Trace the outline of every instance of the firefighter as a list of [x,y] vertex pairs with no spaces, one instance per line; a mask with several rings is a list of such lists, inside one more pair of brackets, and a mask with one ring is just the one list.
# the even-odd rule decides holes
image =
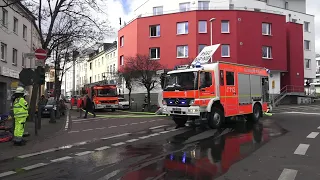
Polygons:
[[13,112],[15,120],[14,134],[14,138],[13,139],[14,145],[25,145],[26,141],[22,139],[24,133],[25,123],[28,116],[28,104],[25,99],[25,91],[23,87],[18,87],[15,92],[15,97],[16,97],[13,104]]

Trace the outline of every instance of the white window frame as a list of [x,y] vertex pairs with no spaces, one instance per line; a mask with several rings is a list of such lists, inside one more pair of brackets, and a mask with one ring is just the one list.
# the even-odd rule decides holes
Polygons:
[[[7,62],[7,44],[1,42],[0,45],[0,60],[4,62]],[[2,46],[3,48],[3,53],[2,50]]]
[[[189,26],[188,22],[178,22],[176,25],[177,31],[177,35],[189,34],[188,33]],[[179,31],[179,26],[183,26],[182,30],[183,30],[180,34]],[[186,26],[187,24],[187,28]]]
[[310,32],[310,22],[306,22],[305,20],[304,25],[304,31],[306,32]]
[[155,6],[157,7],[153,7],[153,15],[162,15],[163,13],[163,6]]
[[[230,45],[228,44],[222,44],[221,47],[221,57],[230,57]],[[225,48],[227,48],[227,55],[225,54],[224,53]]]
[[[228,20],[222,20],[221,23],[221,33],[230,33],[230,21]],[[226,31],[224,31],[223,26],[225,24],[227,24],[228,30]]]
[[[198,33],[207,33],[207,21],[203,20],[199,20],[201,21],[198,21]],[[200,31],[202,26],[203,24],[204,26],[204,31]]]
[[120,47],[123,47],[124,45],[124,36],[121,36],[120,39]]
[[[272,34],[272,24],[270,23],[263,22],[262,25],[262,35],[271,36]],[[265,32],[264,33],[264,28],[267,28],[265,30],[267,31]]]
[[[188,45],[181,45],[177,46],[177,50],[176,48],[177,52],[177,58],[188,58]],[[179,56],[179,52],[180,48],[184,48],[182,49],[183,51],[183,56]]]
[[[161,56],[160,51],[160,47],[153,47],[149,49],[149,53],[150,59],[155,60],[161,59],[160,58]],[[156,53],[156,57],[152,58],[154,57],[151,57],[151,53],[152,55],[151,51],[154,50],[156,51],[155,55]]]
[[16,65],[15,66],[17,65],[18,55],[18,50],[14,48],[12,50],[12,65]]
[[284,4],[284,9],[288,9],[289,7],[289,5],[288,1],[285,1]]
[[2,8],[1,21],[2,26],[3,26],[7,28],[8,28],[8,11],[4,8]]
[[[304,59],[304,68],[307,69],[311,69],[311,59]],[[310,67],[307,67],[307,63],[308,65]]]
[[[270,46],[262,46],[262,58],[265,59],[272,59],[272,47]],[[267,54],[265,57],[264,55],[263,51],[264,53],[264,48],[268,48],[266,49],[267,51],[266,50]]]
[[120,56],[120,65],[123,66],[124,64],[124,56],[122,56],[124,55]]
[[19,20],[15,17],[13,17],[13,32],[18,35],[19,27]]
[[[156,37],[160,37],[161,29],[160,30],[160,25],[159,24],[157,25],[150,25],[149,27],[149,31],[150,33],[149,32],[150,37]],[[155,28],[156,35],[154,36],[152,34],[152,28]]]
[[[304,40],[304,50],[310,50],[311,48],[310,49],[311,41],[307,40]],[[308,43],[308,48],[306,47],[306,43]]]
[[[209,10],[210,5],[210,1],[198,1],[198,10]],[[207,3],[207,7],[205,6]]]
[[182,2],[184,3],[179,3],[179,12],[183,12],[190,11],[190,2]]

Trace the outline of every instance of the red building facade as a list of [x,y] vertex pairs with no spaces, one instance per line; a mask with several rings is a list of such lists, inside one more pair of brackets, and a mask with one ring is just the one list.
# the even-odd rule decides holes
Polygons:
[[281,74],[281,86],[290,85],[303,86],[304,69],[303,52],[303,29],[302,25],[286,22],[286,17],[282,15],[258,12],[230,10],[208,10],[206,11],[191,11],[187,12],[161,15],[136,19],[124,27],[118,32],[119,44],[118,52],[119,58],[119,69],[125,65],[126,58],[138,54],[142,54],[149,55],[169,69],[173,69],[175,65],[186,64],[195,57],[204,46],[211,44],[210,19],[215,18],[212,22],[212,44],[222,44],[213,57],[213,61],[225,61],[257,66],[264,67]]

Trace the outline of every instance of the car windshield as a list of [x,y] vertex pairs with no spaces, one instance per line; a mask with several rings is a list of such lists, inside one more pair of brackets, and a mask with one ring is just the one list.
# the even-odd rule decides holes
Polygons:
[[198,77],[197,79],[198,72],[184,72],[180,73],[175,73],[167,75],[164,88],[164,91],[169,91],[182,90],[180,91],[187,90],[197,90],[198,88]]
[[97,97],[104,97],[117,96],[117,89],[113,88],[111,90],[111,88],[109,89],[98,89],[97,92]]

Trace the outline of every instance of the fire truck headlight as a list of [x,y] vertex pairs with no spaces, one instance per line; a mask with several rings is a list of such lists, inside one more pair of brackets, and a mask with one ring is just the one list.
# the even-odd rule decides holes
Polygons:
[[189,104],[190,105],[192,105],[196,102],[193,100],[191,100]]

